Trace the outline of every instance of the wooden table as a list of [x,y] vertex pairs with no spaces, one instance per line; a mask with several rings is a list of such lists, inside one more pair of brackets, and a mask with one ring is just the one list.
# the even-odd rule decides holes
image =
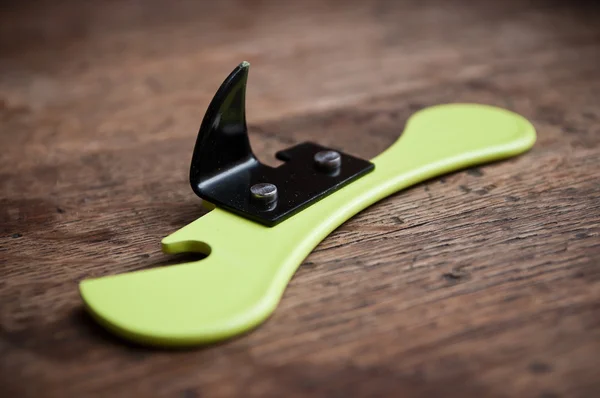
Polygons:
[[[585,1],[406,1],[200,2],[136,1],[84,2],[3,2],[0,20],[1,219],[0,268],[0,396],[5,397],[416,397],[599,397],[600,391],[600,40],[599,7]],[[481,102],[511,109],[533,121],[539,140],[531,152],[511,160],[434,179],[386,199],[353,218],[318,246],[298,270],[273,317],[250,334],[218,345],[189,351],[156,350],[132,346],[107,334],[84,314],[77,285],[83,279],[188,261],[189,257],[171,257],[160,252],[160,239],[203,214],[186,178],[197,130],[210,99],[225,76],[243,59],[252,62],[248,96],[248,113],[252,145],[263,161],[272,164],[274,151],[310,139],[369,159],[395,141],[409,115],[421,108],[446,102]]]

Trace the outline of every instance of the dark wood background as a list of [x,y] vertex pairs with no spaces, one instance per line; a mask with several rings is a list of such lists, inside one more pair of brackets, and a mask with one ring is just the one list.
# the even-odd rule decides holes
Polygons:
[[[5,397],[340,397],[600,397],[600,8],[592,2],[542,1],[226,1],[216,2],[123,1],[4,1],[0,7],[0,223],[0,396]],[[171,264],[190,259],[161,254],[160,239],[202,215],[201,204],[188,185],[187,174],[195,136],[208,102],[225,76],[242,60],[251,61],[248,113],[254,149],[269,164],[275,151],[308,139],[371,158],[395,140],[409,115],[422,107],[449,102],[480,102],[509,108],[532,120],[538,131],[538,142],[531,152],[515,159],[438,178],[390,197],[353,218],[318,246],[297,272],[273,317],[251,334],[217,345],[189,351],[155,350],[132,346],[102,331],[83,312],[77,286],[82,279]]]

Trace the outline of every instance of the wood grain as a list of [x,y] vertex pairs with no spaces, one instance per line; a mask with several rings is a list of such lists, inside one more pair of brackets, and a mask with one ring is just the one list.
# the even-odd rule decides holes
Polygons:
[[[594,2],[523,1],[407,1],[201,2],[133,1],[83,2],[75,1],[3,2],[0,14],[0,307],[0,397],[232,397],[595,397],[600,396],[600,72],[600,27]],[[395,140],[408,116],[422,107],[449,102],[478,102],[501,106],[522,114],[537,126],[539,140],[531,152],[515,159],[435,179],[388,198],[351,219],[316,248],[296,274],[275,314],[258,329],[233,341],[192,351],[161,351],[132,346],[105,333],[84,315],[76,286],[81,279],[188,261],[160,253],[160,239],[203,214],[186,180],[196,131],[210,98],[226,74],[244,58],[252,63],[248,96],[248,115],[254,148],[264,162],[273,163],[274,151],[311,139],[369,159]]]

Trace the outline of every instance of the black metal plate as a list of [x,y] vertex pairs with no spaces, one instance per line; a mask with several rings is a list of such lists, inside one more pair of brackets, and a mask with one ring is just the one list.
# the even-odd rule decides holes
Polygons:
[[[315,153],[328,149],[312,143],[304,143],[278,153],[277,157],[285,163],[276,168],[261,164],[252,151],[249,140],[245,114],[245,97],[249,66],[248,62],[242,62],[230,74],[221,85],[210,103],[199,130],[190,168],[190,183],[195,193],[202,198],[216,205],[245,217],[269,226],[273,226],[370,171],[375,167],[372,163],[337,151],[341,156],[341,168],[333,174],[319,171],[315,165],[314,158]],[[269,183],[277,186],[278,196],[277,202],[268,206],[262,206],[252,199],[250,188],[257,183]]]
[[[268,226],[273,226],[299,212],[308,206],[373,170],[374,166],[371,162],[337,151],[341,156],[341,168],[334,174],[328,174],[318,169],[314,163],[314,156],[317,152],[329,149],[313,143],[303,143],[277,153],[277,158],[286,162],[278,167],[274,168],[262,164],[253,158],[217,178],[206,180],[198,183],[193,189],[200,197],[218,206]],[[250,187],[258,183],[270,183],[276,185],[278,192],[278,202],[270,209],[254,203],[250,193]]]

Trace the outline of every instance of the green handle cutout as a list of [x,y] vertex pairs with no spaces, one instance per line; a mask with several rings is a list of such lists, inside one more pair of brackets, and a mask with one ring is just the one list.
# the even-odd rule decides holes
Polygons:
[[512,112],[490,106],[470,104],[453,104],[430,107],[411,116],[401,138],[373,160],[375,170],[273,228],[269,228],[217,208],[162,240],[163,250],[167,253],[198,251],[210,254],[207,258],[194,262],[81,281],[80,292],[88,310],[97,321],[116,334],[139,343],[164,346],[187,346],[208,343],[235,336],[259,325],[274,311],[287,285],[297,268],[317,244],[343,222],[375,202],[397,191],[433,177],[463,168],[518,155],[532,147],[536,138],[534,127],[524,118]]

